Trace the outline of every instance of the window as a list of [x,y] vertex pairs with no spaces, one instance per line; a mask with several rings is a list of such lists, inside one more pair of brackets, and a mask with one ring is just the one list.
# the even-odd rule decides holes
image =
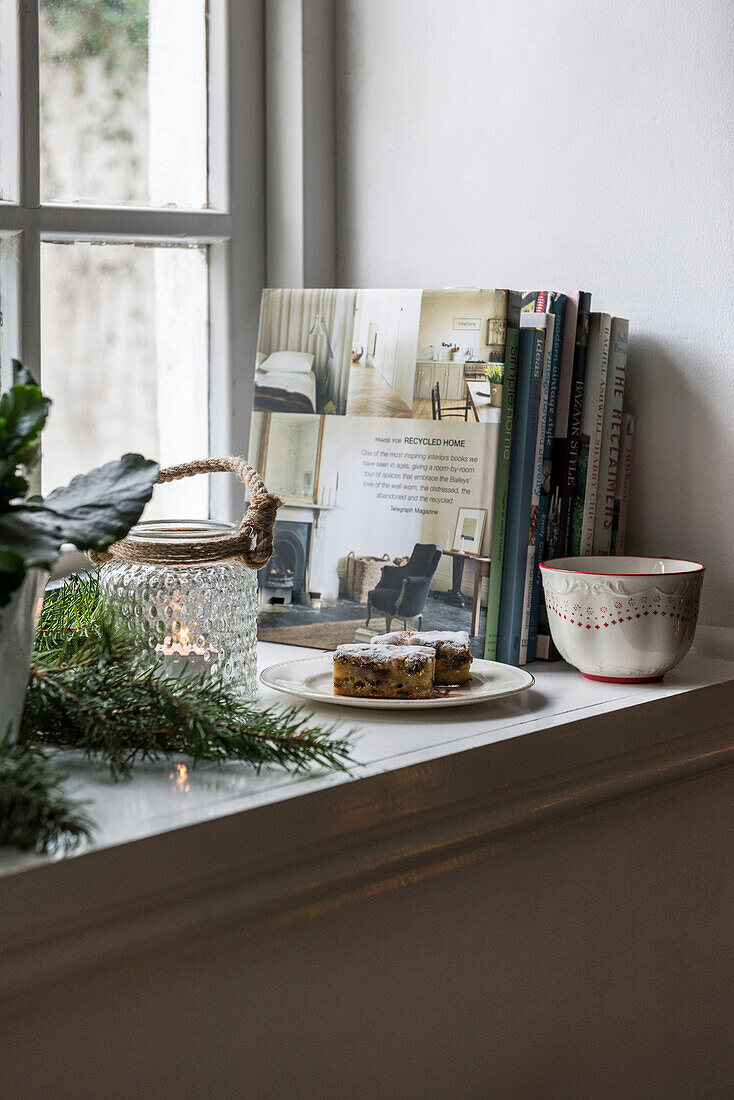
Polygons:
[[[8,385],[11,358],[21,358],[35,372],[54,403],[43,446],[41,485],[45,492],[91,466],[130,450],[138,450],[166,465],[210,454],[246,451],[248,395],[238,377],[254,357],[257,300],[263,280],[261,4],[251,0],[47,0],[17,4],[1,1],[0,13],[0,377]],[[196,477],[159,489],[147,514],[236,517],[243,509],[237,489]],[[229,102],[238,103],[237,129],[229,128]],[[238,64],[229,66],[235,42]]]

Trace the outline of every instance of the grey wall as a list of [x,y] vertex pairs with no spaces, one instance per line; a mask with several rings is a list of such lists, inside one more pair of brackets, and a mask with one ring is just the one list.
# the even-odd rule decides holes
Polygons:
[[541,2],[537,0],[347,0],[337,5],[337,286],[537,286],[592,290],[594,307],[631,318],[628,408],[637,414],[639,431],[631,509],[630,551],[695,558],[710,565],[704,589],[703,618],[710,623],[731,623],[734,613],[732,466],[734,462],[734,326],[731,315],[734,230],[733,11],[719,0],[646,0]]

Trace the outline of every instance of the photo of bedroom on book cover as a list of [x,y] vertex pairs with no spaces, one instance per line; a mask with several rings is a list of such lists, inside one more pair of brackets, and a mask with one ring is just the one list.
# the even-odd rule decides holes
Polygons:
[[467,630],[476,657],[484,652],[494,488],[500,430],[502,375],[507,316],[508,292],[489,290],[268,290],[263,293],[249,456],[270,490],[285,500],[276,521],[273,557],[258,574],[259,596],[258,630],[261,639],[330,650],[344,642],[363,641],[392,629]]

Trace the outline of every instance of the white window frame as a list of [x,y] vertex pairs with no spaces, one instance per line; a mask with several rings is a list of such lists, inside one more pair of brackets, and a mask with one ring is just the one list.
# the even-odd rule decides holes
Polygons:
[[[250,365],[255,359],[260,293],[265,280],[263,5],[259,0],[207,0],[209,207],[201,210],[105,205],[40,203],[40,175],[39,8],[36,0],[18,2],[18,202],[0,201],[0,237],[16,237],[19,260],[17,286],[8,288],[11,300],[3,303],[4,358],[19,357],[42,382],[40,255],[41,242],[64,241],[134,243],[189,243],[209,246],[209,453],[215,455],[247,452],[253,381]],[[235,520],[242,516],[242,491],[233,478],[211,477],[210,514]]]

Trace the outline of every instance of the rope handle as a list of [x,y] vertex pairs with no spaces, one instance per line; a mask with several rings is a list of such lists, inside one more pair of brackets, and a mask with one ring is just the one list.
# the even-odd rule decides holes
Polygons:
[[185,547],[166,546],[152,541],[122,539],[114,543],[104,552],[88,551],[88,557],[98,566],[117,558],[154,564],[166,564],[207,562],[231,558],[239,559],[249,568],[260,569],[269,561],[273,550],[273,532],[278,508],[284,503],[281,498],[268,492],[258,472],[240,456],[197,460],[161,469],[156,482],[162,484],[205,473],[228,472],[234,474],[250,491],[250,504],[240,524],[237,535]]

